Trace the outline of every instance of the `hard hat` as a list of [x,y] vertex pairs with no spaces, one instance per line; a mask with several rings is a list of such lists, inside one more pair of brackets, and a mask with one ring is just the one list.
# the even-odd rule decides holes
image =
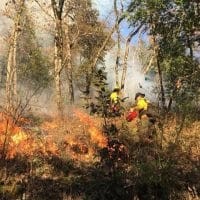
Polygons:
[[144,98],[145,96],[145,94],[138,92],[137,94],[136,92],[135,99],[135,100],[140,96]]
[[120,91],[120,87],[119,86],[115,86],[114,91]]

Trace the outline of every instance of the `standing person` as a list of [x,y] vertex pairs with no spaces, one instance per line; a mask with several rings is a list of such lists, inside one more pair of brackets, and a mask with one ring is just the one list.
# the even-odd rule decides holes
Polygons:
[[145,99],[145,94],[141,93],[136,93],[135,97],[136,105],[133,109],[132,107],[132,109],[138,112],[138,117],[139,115],[140,122],[138,126],[138,130],[142,139],[143,138],[151,139],[155,138],[156,132],[155,126],[154,125],[156,121],[153,116],[149,113],[148,112],[148,107],[149,101]]
[[114,114],[118,114],[119,113],[120,105],[120,100],[119,96],[120,92],[120,89],[117,85],[112,92],[110,96],[110,101],[111,109]]
[[141,119],[147,118],[148,116],[147,117],[148,104],[149,102],[144,98],[145,96],[145,94],[141,93],[136,93],[135,97],[136,105],[134,108],[131,109],[134,110],[138,111],[139,117]]

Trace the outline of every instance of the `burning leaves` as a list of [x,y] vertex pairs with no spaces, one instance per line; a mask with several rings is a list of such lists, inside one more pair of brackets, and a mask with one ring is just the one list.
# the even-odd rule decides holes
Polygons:
[[[92,118],[88,115],[84,113],[79,111],[75,111],[74,119],[66,119],[65,126],[61,126],[61,125],[57,119],[53,119],[50,121],[44,121],[39,128],[40,130],[39,136],[31,131],[18,126],[10,121],[5,117],[1,118],[0,123],[0,147],[3,152],[6,159],[11,159],[18,155],[28,157],[40,155],[46,156],[50,155],[59,156],[65,154],[73,159],[85,161],[89,161],[93,160],[96,151],[96,147],[103,148],[107,146],[107,139],[98,128],[95,124]],[[27,125],[29,121],[25,120]],[[72,127],[70,130],[70,125],[70,123]],[[66,124],[69,126],[66,128]],[[78,127],[75,130],[74,127]]]
[[12,159],[18,155],[23,156],[29,157],[40,154],[47,155],[51,154],[58,155],[58,149],[55,143],[47,138],[44,138],[40,140],[36,138],[34,138],[32,133],[27,131],[23,130],[23,128],[19,126],[6,116],[2,116],[0,120],[0,145],[2,153],[1,156],[7,159]]
[[26,141],[27,140],[27,136],[26,133],[25,133],[21,131],[20,132],[12,136],[11,135],[12,142],[16,144],[17,145],[23,141]]
[[76,110],[74,113],[74,117],[69,119],[66,118],[63,123],[63,125],[56,119],[52,118],[51,120],[44,121],[39,128],[40,132],[36,134],[31,131],[18,126],[16,124],[6,123],[6,118],[0,121],[0,145],[1,149],[3,149],[6,159],[12,159],[17,156],[24,156],[30,158],[35,156],[39,156],[48,157],[48,156],[67,157],[78,161],[89,162],[101,159],[95,156],[102,149],[106,149],[110,159],[119,160],[117,159],[123,160],[125,150],[122,144],[111,144],[107,137],[101,132],[97,121],[93,119],[87,114]]
[[97,144],[98,147],[103,148],[107,146],[107,142],[108,142],[106,137],[105,137],[101,131],[99,131],[97,127],[96,127],[94,122],[90,116],[86,114],[76,110],[75,113],[75,114],[79,119],[80,121],[88,126],[88,133],[90,134],[90,138],[93,143]]

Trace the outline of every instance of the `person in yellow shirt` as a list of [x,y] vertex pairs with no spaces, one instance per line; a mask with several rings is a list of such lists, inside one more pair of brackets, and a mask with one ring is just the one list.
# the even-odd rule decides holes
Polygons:
[[145,94],[140,93],[136,93],[135,97],[136,105],[135,107],[131,109],[133,111],[134,110],[138,111],[139,117],[141,119],[146,118],[147,116],[148,105],[148,101],[144,98],[145,96]]
[[119,99],[120,88],[119,87],[115,87],[110,96],[110,103],[112,111],[114,112],[118,111],[119,107],[118,109],[119,106],[119,102],[120,98]]
[[115,87],[113,91],[110,96],[111,103],[115,103],[114,104],[118,103],[119,99],[119,95],[120,89],[121,88]]

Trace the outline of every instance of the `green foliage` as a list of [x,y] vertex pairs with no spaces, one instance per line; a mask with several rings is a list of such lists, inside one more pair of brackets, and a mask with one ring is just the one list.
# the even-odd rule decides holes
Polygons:
[[51,82],[52,78],[49,73],[50,68],[50,64],[47,58],[44,57],[39,49],[37,49],[30,52],[29,53],[29,57],[24,64],[21,64],[19,73],[21,82],[23,82],[25,83],[32,88],[44,88],[48,87],[50,82]]
[[95,95],[96,101],[94,102],[94,106],[96,109],[96,113],[103,117],[107,117],[109,114],[110,103],[109,99],[110,91],[108,89],[108,84],[106,83],[107,79],[107,75],[104,70],[106,70],[103,68],[99,68],[101,69],[97,69],[95,75],[93,83],[96,89],[96,97]]
[[79,89],[84,95],[87,99],[91,96],[92,90],[91,92],[92,83],[95,78],[95,68],[96,68],[104,63],[104,58],[107,51],[112,45],[112,41],[111,39],[101,53],[98,59],[96,66],[92,66],[99,50],[102,46],[107,36],[109,30],[107,28],[105,23],[99,20],[98,21],[99,14],[96,9],[93,8],[91,1],[84,1],[86,0],[80,2],[76,2],[80,8],[74,12],[76,24],[72,25],[71,30],[72,28],[72,36],[77,33],[77,26],[78,28],[80,36],[76,39],[73,49],[79,58],[75,62],[74,72],[76,81],[75,81]]
[[[177,110],[187,115],[190,108],[194,106],[196,100],[199,95],[199,82],[198,78],[200,74],[199,64],[195,59],[194,53],[195,45],[199,45],[199,38],[196,32],[200,27],[198,3],[186,0],[182,1],[151,0],[141,0],[131,1],[131,2],[128,8],[129,15],[128,20],[131,26],[136,29],[141,24],[143,24],[142,31],[148,32],[155,40],[157,47],[157,53],[156,58],[159,62],[161,71],[164,76],[165,88],[165,96],[174,101],[174,105]],[[177,88],[177,81],[181,84]]]
[[32,18],[25,12],[24,19],[23,17],[24,25],[22,31],[20,35],[20,39],[18,47],[18,55],[19,55],[17,59],[18,66],[19,82],[30,87],[32,89],[45,88],[50,85],[52,78],[50,74],[51,64],[48,60],[50,59],[43,55],[41,50],[38,44],[34,29],[34,26],[32,22]]

